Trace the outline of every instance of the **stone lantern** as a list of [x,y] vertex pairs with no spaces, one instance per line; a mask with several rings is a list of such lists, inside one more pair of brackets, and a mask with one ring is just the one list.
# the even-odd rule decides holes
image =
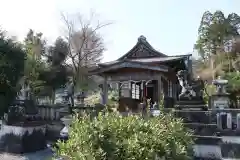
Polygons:
[[230,108],[230,100],[229,95],[226,91],[226,87],[228,83],[228,80],[226,80],[222,79],[219,75],[218,79],[214,80],[213,83],[216,87],[216,93],[214,93],[211,97],[211,104],[210,104],[212,108],[213,109],[217,110],[217,125],[219,129],[223,130],[228,129],[232,129],[232,115],[225,110],[229,108]]

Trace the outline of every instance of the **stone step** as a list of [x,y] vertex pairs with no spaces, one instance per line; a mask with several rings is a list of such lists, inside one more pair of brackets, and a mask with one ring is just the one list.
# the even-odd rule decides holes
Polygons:
[[[224,129],[226,130],[219,129],[215,123],[210,124],[198,123],[184,123],[184,126],[189,128],[189,129],[193,130],[193,134],[195,135],[206,136],[216,136],[231,137],[239,137],[239,144],[240,142],[240,130]],[[233,143],[232,141],[231,143]]]
[[184,105],[175,105],[175,108],[181,110],[190,110],[188,109],[195,110],[207,110],[207,106],[203,105],[196,105],[186,104]]
[[179,118],[182,118],[185,123],[203,123],[207,124],[212,123],[212,120],[213,122],[215,116],[209,115],[208,112],[191,111],[180,111],[182,112],[177,111],[175,112],[174,110],[174,115]]
[[184,126],[192,130],[194,135],[205,136],[215,136],[219,135],[216,133],[218,133],[217,126],[216,124],[211,124],[195,123],[184,123]]
[[196,135],[192,136],[194,140],[194,143],[197,144],[212,145],[220,145],[222,143],[222,139],[221,137],[213,136],[199,136]]

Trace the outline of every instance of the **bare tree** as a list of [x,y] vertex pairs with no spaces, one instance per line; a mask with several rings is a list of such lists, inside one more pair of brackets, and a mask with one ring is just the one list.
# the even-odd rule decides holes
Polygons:
[[102,58],[103,51],[105,50],[103,39],[100,34],[99,31],[103,28],[111,24],[112,23],[104,23],[98,22],[100,21],[96,19],[96,14],[92,13],[89,19],[83,19],[83,16],[80,14],[71,18],[67,17],[66,15],[62,14],[62,18],[66,28],[66,33],[67,33],[66,37],[69,47],[68,60],[67,58],[68,63],[72,66],[72,69],[74,73],[74,77],[73,77],[78,87],[80,86],[82,82],[86,81],[88,68],[93,65],[100,62]]

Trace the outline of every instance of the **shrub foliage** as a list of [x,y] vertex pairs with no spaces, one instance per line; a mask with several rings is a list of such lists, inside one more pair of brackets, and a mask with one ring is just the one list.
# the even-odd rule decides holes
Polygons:
[[68,159],[77,160],[148,160],[152,160],[160,158],[175,160],[182,160],[189,159],[190,155],[192,141],[190,132],[187,131],[183,126],[181,120],[173,118],[171,115],[165,115],[144,119],[139,116],[132,116],[124,117],[117,115],[114,113],[107,113],[104,115],[100,114],[97,118],[91,119],[88,115],[80,119],[74,118],[73,123],[70,129],[70,136],[68,141],[64,142],[58,142],[59,147],[57,151],[58,156],[68,157]]
[[8,39],[3,36],[0,30],[0,103],[1,101],[0,110],[0,117],[5,112],[7,112],[9,106],[15,97],[16,93],[16,86],[19,80],[23,75],[24,68],[25,52],[18,43],[13,42],[11,39]]

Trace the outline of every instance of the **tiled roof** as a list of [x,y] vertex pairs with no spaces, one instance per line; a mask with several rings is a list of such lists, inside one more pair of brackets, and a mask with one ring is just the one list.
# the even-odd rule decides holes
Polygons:
[[[176,56],[159,57],[145,58],[132,59],[128,59],[124,61],[135,62],[145,63],[158,62],[165,62],[179,60],[184,58],[188,56],[191,56],[189,55],[178,55]],[[99,66],[107,66],[115,64],[121,62],[120,60],[114,60],[116,61],[112,61],[99,64]]]
[[111,65],[119,62],[121,61],[116,60],[115,61],[111,61],[102,63],[97,64],[100,66],[105,65]]
[[183,57],[175,56],[177,57],[158,57],[150,58],[136,59],[129,60],[129,61],[140,62],[146,63],[157,62],[164,62],[178,60],[183,59]]
[[123,61],[119,61],[119,63],[114,63],[111,65],[106,65],[106,67],[101,67],[97,69],[90,71],[90,73],[94,73],[94,72],[96,73],[105,72],[113,70],[115,70],[123,68],[138,68],[143,69],[154,70],[158,71],[167,72],[169,68],[168,67],[168,66],[161,65],[157,66],[150,65],[145,63],[139,62]]

